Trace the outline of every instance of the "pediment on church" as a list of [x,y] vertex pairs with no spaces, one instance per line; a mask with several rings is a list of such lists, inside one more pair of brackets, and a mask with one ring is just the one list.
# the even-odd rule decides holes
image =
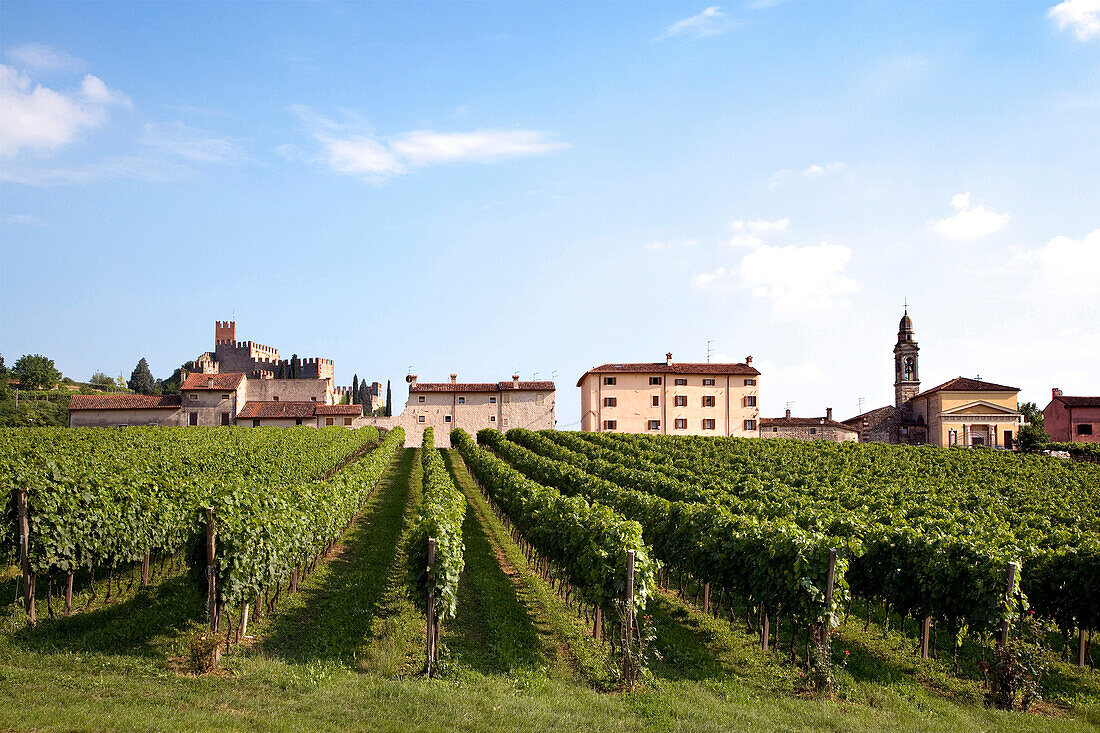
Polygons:
[[1011,409],[1004,406],[983,400],[976,400],[941,412],[941,415],[985,415],[994,414],[1015,415],[1020,414],[1015,410]]

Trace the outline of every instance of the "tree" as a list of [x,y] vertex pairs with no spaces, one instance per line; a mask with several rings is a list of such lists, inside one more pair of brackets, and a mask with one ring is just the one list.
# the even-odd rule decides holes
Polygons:
[[152,394],[156,385],[146,360],[143,356],[139,361],[132,373],[128,384],[129,388],[136,393],[146,395]]
[[55,387],[62,376],[61,372],[56,369],[53,360],[41,355],[24,355],[17,360],[11,371],[11,377],[19,382],[22,388],[26,390],[45,389],[51,389]]
[[194,361],[186,361],[181,367],[176,369],[168,379],[159,382],[160,394],[180,394],[182,370],[186,370],[190,372],[194,369]]
[[359,397],[360,397],[359,382],[357,374],[353,375],[353,380],[351,392],[351,404],[357,404],[360,402]]
[[297,354],[293,354],[290,361],[288,379],[299,379],[299,360]]
[[365,411],[371,404],[369,388],[365,380],[359,386],[358,402],[365,407]]
[[392,396],[390,380],[387,380],[386,396],[385,403],[385,417],[392,417],[392,409],[391,402]]
[[1050,442],[1050,436],[1045,430],[1043,424],[1043,413],[1034,402],[1027,402],[1018,406],[1023,415],[1025,423],[1018,431],[1016,441],[1018,450],[1022,452],[1037,452]]
[[88,382],[90,385],[106,389],[114,386],[114,380],[101,371],[96,371],[91,377]]
[[286,366],[284,361],[280,360],[277,373],[275,378],[281,380],[286,378]]
[[0,354],[0,400],[4,400],[8,398],[10,390],[8,382],[8,370],[4,362],[3,356]]
[[8,371],[2,355],[0,355],[0,379],[7,377]]

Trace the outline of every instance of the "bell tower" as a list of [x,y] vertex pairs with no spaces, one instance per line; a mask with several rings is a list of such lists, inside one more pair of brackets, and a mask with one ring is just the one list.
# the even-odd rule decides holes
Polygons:
[[899,324],[898,340],[893,350],[895,371],[895,406],[900,407],[907,401],[918,394],[920,385],[918,366],[919,348],[914,338],[913,326],[906,307],[905,312]]

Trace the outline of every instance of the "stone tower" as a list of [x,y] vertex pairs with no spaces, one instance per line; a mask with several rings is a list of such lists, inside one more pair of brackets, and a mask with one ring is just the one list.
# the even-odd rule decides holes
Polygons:
[[913,325],[906,308],[905,313],[899,324],[898,340],[894,348],[895,378],[895,406],[900,407],[906,402],[918,394],[920,385],[918,368],[919,348],[914,338]]

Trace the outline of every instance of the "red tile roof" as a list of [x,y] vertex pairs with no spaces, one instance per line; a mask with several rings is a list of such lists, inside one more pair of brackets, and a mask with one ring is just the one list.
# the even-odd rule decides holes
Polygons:
[[917,397],[923,396],[942,391],[986,391],[1019,392],[1019,388],[1001,385],[980,380],[962,377],[961,376],[918,394]]
[[749,364],[743,363],[674,363],[669,365],[665,362],[653,363],[623,363],[605,364],[591,369],[578,380],[577,387],[581,386],[585,376],[592,374],[635,373],[659,375],[669,374],[692,375],[721,375],[756,376],[761,373]]
[[1053,398],[1056,401],[1060,401],[1070,407],[1100,407],[1100,396],[1067,396],[1061,395]]
[[[410,384],[410,392],[467,392],[484,393],[517,390],[512,381],[503,381],[495,383],[423,383]],[[555,384],[551,381],[519,381],[518,391],[555,391]]]
[[181,405],[181,395],[72,395],[69,406],[69,411],[80,410],[163,409],[179,409]]
[[760,424],[761,428],[770,427],[829,427],[852,432],[860,432],[846,424],[833,420],[828,420],[823,417],[815,418],[783,417],[781,418],[764,418],[760,419]]
[[[214,374],[190,373],[181,386],[181,390],[212,390],[217,391],[236,390],[244,378],[244,373],[228,373]],[[213,386],[209,386],[211,380],[213,380]]]
[[301,418],[314,417],[318,403],[312,402],[289,402],[247,401],[237,416],[237,420],[248,419],[281,418]]
[[317,404],[315,414],[328,416],[333,415],[359,416],[363,415],[362,406],[357,404],[341,405],[331,405]]

